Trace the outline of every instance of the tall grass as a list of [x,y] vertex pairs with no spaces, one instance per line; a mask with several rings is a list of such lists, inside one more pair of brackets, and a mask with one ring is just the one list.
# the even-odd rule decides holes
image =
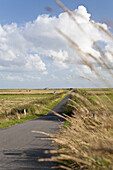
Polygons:
[[[72,98],[68,103],[65,109],[65,113],[64,117],[69,123],[67,128],[63,128],[59,134],[57,134],[55,140],[59,146],[58,155],[56,161],[60,163],[60,169],[113,169],[113,90],[110,88],[110,95],[105,93],[105,91],[101,89],[103,95],[99,95],[92,91],[92,95],[88,95],[88,91],[84,90],[77,90],[73,93]],[[73,12],[66,8],[60,1],[56,0],[59,6],[66,12],[67,12],[70,17],[83,33],[92,41],[95,48],[99,53],[100,57],[96,57],[89,53],[85,53],[76,42],[75,42],[60,29],[56,28],[59,33],[69,42],[79,58],[83,64],[87,66],[97,76],[99,81],[101,81],[108,87],[112,87],[112,83],[108,82],[104,77],[102,73],[97,70],[97,65],[101,67],[112,79],[113,77],[113,73],[111,68],[111,64],[106,53],[103,50],[93,39],[91,39],[85,30],[77,21],[74,16]],[[113,35],[99,24],[95,23],[90,20],[90,22],[95,28],[103,33],[113,42]],[[93,83],[93,87],[95,84],[91,78],[85,77],[81,77]],[[111,50],[110,52],[113,57],[113,54]],[[85,17],[81,15],[82,18]],[[97,91],[98,93],[98,88]]]
[[[105,73],[100,72],[97,68],[97,65],[101,67],[111,78],[111,79],[113,78],[112,65],[106,52],[104,52],[104,51],[93,38],[91,38],[82,26],[82,25],[79,24],[75,17],[73,12],[66,8],[60,1],[56,0],[57,4],[66,12],[67,12],[70,17],[70,19],[72,19],[75,24],[76,25],[78,26],[82,33],[84,33],[84,37],[85,35],[92,43],[96,51],[99,52],[100,56],[98,57],[97,57],[90,53],[84,52],[83,50],[77,42],[76,42],[67,35],[60,29],[56,27],[56,29],[70,44],[73,49],[76,53],[76,54],[80,60],[81,60],[82,64],[86,65],[98,78],[100,80],[109,87],[109,86],[112,87],[112,84],[104,79]],[[102,26],[101,24],[93,22],[94,21],[90,20],[90,24],[97,30],[104,34],[109,40],[113,42],[113,35],[107,30],[103,27]],[[109,52],[113,58],[113,53],[111,49]],[[86,79],[93,82],[93,86],[94,84],[93,80],[86,77]],[[84,16],[79,14],[79,17],[84,18]]]
[[[57,160],[60,164],[60,168],[64,169],[68,168],[73,169],[112,169],[113,167],[113,109],[112,111],[113,100],[103,100],[102,101],[101,96],[94,96],[94,99],[91,99],[91,96],[82,94],[79,90],[74,93],[73,92],[72,98],[67,105],[71,106],[71,111],[73,114],[73,116],[69,117],[66,116],[66,120],[71,124],[67,128],[63,128],[60,133],[56,135],[56,139],[55,140],[60,147],[59,148]],[[105,94],[103,96],[106,98]]]

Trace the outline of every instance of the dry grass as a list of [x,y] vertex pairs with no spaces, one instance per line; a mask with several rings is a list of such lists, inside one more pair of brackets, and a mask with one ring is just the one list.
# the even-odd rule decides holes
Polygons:
[[[67,118],[71,125],[66,128],[63,128],[59,134],[57,134],[55,141],[59,144],[60,148],[58,152],[59,152],[59,156],[57,157],[57,161],[62,165],[71,169],[113,169],[113,115],[111,110],[106,107],[106,103],[105,102],[107,102],[107,106],[111,106],[111,102],[108,100],[101,99],[98,103],[99,104],[95,103],[96,99],[97,98],[91,99],[89,95],[85,95],[85,96],[81,94],[81,91],[79,92],[73,93],[72,100],[69,101],[72,107],[73,116],[71,117],[67,117],[66,119],[67,121]],[[101,100],[105,103],[104,108],[103,107]],[[113,99],[112,97],[112,101],[113,103]],[[112,108],[113,110],[113,105]],[[64,169],[66,168],[61,168]]]
[[12,95],[0,95],[0,113],[1,115],[5,113],[5,111],[9,112],[10,114],[11,109],[14,108],[20,107],[22,106],[29,105],[31,103],[35,102],[36,100],[40,100],[41,97],[41,101],[42,100],[45,98],[51,97],[53,95],[48,96],[50,95],[44,95],[40,97],[40,95],[39,96],[35,95],[30,96],[26,95],[15,95],[15,97],[12,93]]
[[[113,89],[88,89],[87,92],[80,90],[76,91],[76,93],[73,93],[72,100],[69,101],[67,108],[70,113],[70,107],[73,114],[71,117],[65,115],[69,123],[70,121],[70,126],[67,126],[67,128],[63,128],[59,134],[58,133],[54,140],[59,144],[60,148],[58,152],[57,160],[60,164],[60,169],[102,169],[113,169]],[[56,0],[59,6],[66,12],[67,12],[70,17],[73,21],[75,23],[88,39],[90,39],[95,49],[100,55],[100,57],[96,57],[89,53],[85,53],[78,44],[74,41],[60,29],[56,28],[56,29],[70,44],[73,49],[80,60],[82,64],[86,65],[98,79],[100,81],[109,88],[112,87],[113,73],[111,67],[111,63],[107,55],[99,45],[89,36],[85,30],[77,21],[75,17],[73,12],[66,8],[60,1]],[[94,21],[90,20],[90,24],[107,37],[113,42],[113,35],[108,31],[101,26],[101,24],[93,22]],[[89,78],[87,76],[85,79],[91,82],[95,87],[95,82]],[[112,80],[108,82],[105,77],[106,73]],[[99,66],[105,71],[103,73],[97,69],[97,66]],[[112,50],[110,52],[111,56],[113,56]],[[80,17],[85,18],[81,15]]]
[[[48,108],[51,104],[51,107],[53,103],[57,103],[57,102],[62,96],[66,94],[65,92],[70,91],[68,90],[64,90],[64,92],[65,93],[60,93],[60,89],[59,91],[57,88],[55,96],[53,93],[53,90],[32,90],[29,92],[25,92],[25,90],[1,90],[0,99],[0,123],[6,122],[10,120],[13,120],[22,118],[26,116],[27,115],[37,114],[38,115],[44,114],[48,111],[44,108]],[[24,109],[27,113],[25,116],[24,111]],[[46,91],[48,92],[46,93],[45,91]]]
[[[106,86],[111,87],[112,87],[111,81],[110,81],[110,82],[107,81],[104,76],[106,74],[101,72],[97,69],[97,65],[101,67],[105,72],[111,76],[111,79],[112,81],[113,77],[113,74],[111,61],[110,61],[108,56],[107,55],[103,50],[97,43],[96,41],[91,38],[82,26],[82,25],[79,24],[75,17],[73,12],[68,9],[58,0],[56,0],[57,4],[68,14],[75,24],[81,31],[84,35],[85,36],[91,41],[96,51],[99,52],[100,56],[101,57],[94,56],[93,54],[85,52],[83,50],[79,45],[78,43],[77,43],[67,35],[60,29],[56,28],[56,29],[70,44],[73,49],[76,53],[76,55],[80,60],[82,63],[83,64],[87,66],[92,72],[92,73],[96,73],[95,74],[99,80],[101,80]],[[98,23],[93,22],[95,21],[89,20],[90,24],[97,30],[104,34],[109,40],[113,41],[113,35]],[[80,17],[85,19],[83,15],[80,15]],[[113,55],[112,51],[111,50],[110,53],[112,57]],[[93,80],[91,80],[93,82],[93,86],[94,84]],[[89,79],[88,77],[87,80]]]
[[[0,94],[16,94],[14,95],[21,94],[36,94],[34,95],[39,94],[49,94],[54,92],[52,91],[56,91],[56,93],[60,93],[61,89],[0,89]],[[64,92],[68,92],[68,89],[63,89]]]

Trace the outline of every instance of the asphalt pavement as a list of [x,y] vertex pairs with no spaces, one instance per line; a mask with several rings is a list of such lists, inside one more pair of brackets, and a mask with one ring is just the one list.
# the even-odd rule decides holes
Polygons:
[[[42,131],[48,133],[55,133],[60,127],[60,126],[64,120],[61,118],[55,115],[51,111],[46,115],[41,117],[33,120],[27,121],[23,123],[12,126],[11,127],[0,130],[0,170],[41,170],[45,169],[49,170],[50,169],[56,169],[56,165],[54,162],[50,161],[43,161],[43,159],[44,158],[50,158],[54,155],[48,151],[52,150],[56,150],[57,148],[56,144],[53,144],[51,139],[49,140],[48,140],[46,135],[37,133],[32,133],[32,131]],[[71,96],[72,95],[69,95],[64,99],[56,106],[55,106],[53,110],[58,113],[62,114],[63,112],[63,107]],[[38,161],[41,160],[42,160],[42,161]]]

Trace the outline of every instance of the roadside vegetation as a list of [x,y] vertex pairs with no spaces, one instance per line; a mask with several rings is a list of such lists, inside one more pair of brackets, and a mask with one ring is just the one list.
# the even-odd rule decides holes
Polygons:
[[1,90],[0,93],[0,128],[7,127],[15,124],[18,123],[24,122],[26,120],[32,119],[43,115],[47,113],[50,110],[66,96],[68,92],[68,90],[64,90],[62,93],[60,90],[55,90],[56,92],[56,94],[52,94],[54,90],[35,90],[35,92],[34,94],[34,90],[26,91],[28,92],[21,90]]
[[[84,81],[88,81],[92,87],[97,87],[94,89],[79,89],[75,91],[72,95],[72,97],[67,104],[65,108],[65,112],[64,117],[66,122],[60,132],[53,138],[59,146],[58,154],[55,159],[59,164],[59,169],[76,170],[86,169],[103,170],[113,169],[113,88],[112,90],[113,84],[113,64],[111,59],[113,59],[113,53],[112,49],[107,50],[106,45],[105,48],[95,40],[95,38],[90,36],[88,32],[84,28],[84,22],[87,22],[82,14],[83,13],[79,14],[80,19],[83,20],[82,25],[76,18],[75,12],[71,11],[64,6],[59,0],[56,0],[57,4],[68,14],[70,18],[74,23],[76,28],[80,30],[80,36],[83,34],[86,38],[86,42],[87,44],[87,39],[92,43],[92,49],[97,53],[95,54],[90,51],[86,51],[80,46],[79,42],[76,41],[61,29],[57,28],[55,29],[63,36],[72,48],[76,56],[76,60],[79,60],[79,63],[85,66],[93,74],[84,74],[84,71],[81,75],[80,78],[84,79]],[[98,32],[105,38],[104,42],[108,39],[111,44],[113,44],[113,36],[110,31],[101,24],[97,23],[90,19],[88,20],[89,26],[94,28]],[[107,89],[98,89],[98,85],[100,88],[100,84]],[[83,41],[85,42],[85,37]]]
[[60,166],[58,166],[62,169],[96,169],[94,170],[101,169],[113,169],[113,89],[90,89],[86,90],[82,89],[77,89],[72,95],[72,100],[71,98],[65,107],[65,113],[64,117],[66,121],[65,125],[59,134],[58,133],[55,139],[59,147],[57,158],[57,162],[59,162]]

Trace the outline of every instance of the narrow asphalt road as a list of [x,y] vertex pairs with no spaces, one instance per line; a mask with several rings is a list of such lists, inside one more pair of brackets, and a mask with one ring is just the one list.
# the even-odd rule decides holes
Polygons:
[[[39,162],[38,159],[45,158],[51,158],[52,154],[51,153],[47,153],[48,150],[48,152],[51,150],[56,150],[57,147],[53,144],[52,144],[51,140],[47,140],[47,136],[40,134],[36,133],[32,133],[32,131],[41,131],[49,133],[53,133],[59,129],[59,126],[63,120],[59,117],[55,115],[50,111],[48,114],[42,117],[32,120],[7,128],[0,130],[0,170],[31,170],[56,169],[55,167],[55,163],[51,161],[47,161]],[[56,106],[55,106],[53,110],[58,113],[63,113],[63,107],[66,103],[68,99],[72,95],[69,95],[64,99]]]

